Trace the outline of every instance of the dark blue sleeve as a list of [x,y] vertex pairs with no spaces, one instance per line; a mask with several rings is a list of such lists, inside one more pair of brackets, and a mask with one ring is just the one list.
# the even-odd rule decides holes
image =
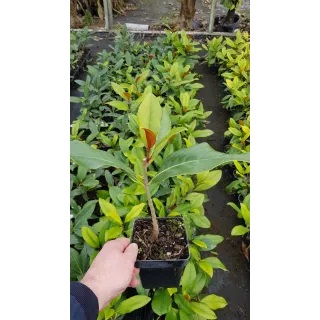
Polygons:
[[83,284],[79,282],[72,282],[70,286],[70,320],[96,320],[98,316],[99,307],[97,298],[95,294],[88,287]]

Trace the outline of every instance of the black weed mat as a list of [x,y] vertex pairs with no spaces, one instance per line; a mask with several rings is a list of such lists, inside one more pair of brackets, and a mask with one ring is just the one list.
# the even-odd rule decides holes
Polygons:
[[[206,214],[212,225],[210,233],[217,234],[224,237],[224,241],[218,245],[216,250],[219,254],[219,258],[229,271],[227,272],[218,269],[214,271],[214,275],[211,283],[209,286],[207,293],[222,296],[227,300],[228,304],[225,308],[215,311],[219,320],[248,320],[250,311],[250,274],[246,259],[241,250],[241,237],[231,237],[231,231],[234,226],[242,222],[237,218],[236,213],[231,207],[226,205],[229,202],[236,202],[236,197],[227,195],[225,191],[226,186],[233,180],[232,170],[228,167],[224,167],[222,177],[219,183],[207,193],[210,201],[205,203]],[[206,63],[201,63],[196,66],[194,71],[202,75],[199,82],[203,84],[205,88],[199,90],[196,97],[202,101],[206,110],[212,112],[209,121],[208,128],[213,130],[214,134],[206,139],[201,140],[206,141],[217,151],[224,152],[225,141],[224,134],[228,127],[228,121],[230,117],[230,113],[223,108],[220,102],[225,94],[223,85],[219,77],[211,72]],[[92,40],[91,53],[93,60],[96,54],[104,49],[109,51],[112,50],[108,45],[113,43],[113,37],[108,36],[98,33],[99,41]],[[153,316],[149,306],[124,317],[127,320],[151,320],[158,318]],[[70,117],[70,123],[77,118],[80,113],[79,105],[75,104],[71,104]],[[70,95],[79,96],[82,94],[75,89],[70,90]],[[78,79],[85,80],[85,75],[83,72]],[[204,229],[208,233],[209,229]]]

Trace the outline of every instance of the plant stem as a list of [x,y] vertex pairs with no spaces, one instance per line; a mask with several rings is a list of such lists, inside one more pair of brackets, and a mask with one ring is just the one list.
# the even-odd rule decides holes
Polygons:
[[148,202],[148,203],[151,213],[153,227],[153,231],[151,235],[151,241],[154,242],[158,240],[159,228],[156,215],[155,210],[151,196],[150,191],[149,185],[147,172],[148,164],[148,160],[146,159],[143,160],[144,180],[144,185]]

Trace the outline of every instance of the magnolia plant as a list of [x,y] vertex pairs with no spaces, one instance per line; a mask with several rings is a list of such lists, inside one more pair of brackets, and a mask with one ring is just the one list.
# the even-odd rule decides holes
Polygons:
[[242,154],[226,154],[215,151],[206,143],[197,144],[191,147],[179,150],[171,154],[165,158],[158,172],[154,173],[152,178],[149,182],[148,175],[148,168],[172,137],[186,129],[182,127],[174,128],[171,127],[171,121],[166,109],[161,107],[158,98],[149,92],[145,97],[140,106],[137,114],[137,118],[139,127],[139,133],[145,148],[145,155],[143,161],[143,173],[142,175],[134,171],[127,165],[114,156],[109,152],[102,151],[91,147],[85,143],[75,140],[71,142],[71,157],[72,161],[85,168],[90,169],[97,169],[103,167],[113,167],[124,171],[132,181],[143,186],[145,191],[152,219],[153,228],[152,241],[157,241],[159,230],[156,213],[150,193],[150,189],[154,185],[173,177],[181,175],[186,175],[195,174],[213,169],[217,167],[236,160],[249,162],[250,153]]

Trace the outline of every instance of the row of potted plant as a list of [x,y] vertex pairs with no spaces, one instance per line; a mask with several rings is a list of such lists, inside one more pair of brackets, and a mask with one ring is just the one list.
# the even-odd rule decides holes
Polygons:
[[[224,107],[231,112],[232,116],[229,121],[229,127],[224,136],[230,140],[226,148],[226,152],[230,154],[242,154],[250,152],[250,41],[248,33],[238,31],[234,40],[227,38],[214,38],[211,40],[207,40],[207,45],[202,46],[207,50],[206,58],[210,67],[215,68],[223,78],[225,87],[226,94],[222,100]],[[243,236],[244,242],[243,246],[245,255],[248,259],[250,222],[250,166],[247,162],[242,165],[238,162],[234,160],[234,175],[235,179],[227,186],[226,191],[230,194],[234,193],[238,194],[239,207],[233,203],[229,203],[236,211],[239,218],[243,218],[245,226],[239,225],[234,227],[230,234],[234,236]]]
[[78,31],[71,31],[70,34],[70,79],[71,83],[78,77],[80,70],[84,65],[85,61],[88,59],[90,52],[88,45],[89,41],[92,37],[91,32],[90,33],[87,26],[83,29]]
[[81,116],[72,124],[71,136],[71,280],[80,280],[105,242],[123,236],[131,238],[139,247],[137,266],[141,268],[140,275],[142,284],[137,289],[137,295],[129,298],[125,293],[118,297],[104,310],[99,313],[99,319],[119,319],[125,314],[142,307],[151,302],[152,309],[159,319],[217,319],[214,311],[227,305],[226,299],[213,294],[205,295],[201,292],[210,283],[215,269],[227,270],[214,250],[224,237],[199,231],[210,228],[211,224],[205,215],[203,203],[209,200],[204,192],[219,182],[222,170],[215,169],[233,161],[249,161],[249,154],[229,154],[216,152],[206,143],[197,143],[196,138],[210,136],[213,132],[206,128],[206,118],[212,113],[205,110],[200,100],[194,98],[196,93],[202,87],[192,70],[199,57],[195,54],[200,50],[199,44],[188,37],[183,30],[181,34],[167,32],[165,37],[159,37],[152,44],[136,42],[125,27],[117,34],[112,52],[100,52],[96,65],[88,67],[88,74],[85,81],[76,80],[83,97],[71,97],[71,101],[81,104]]

